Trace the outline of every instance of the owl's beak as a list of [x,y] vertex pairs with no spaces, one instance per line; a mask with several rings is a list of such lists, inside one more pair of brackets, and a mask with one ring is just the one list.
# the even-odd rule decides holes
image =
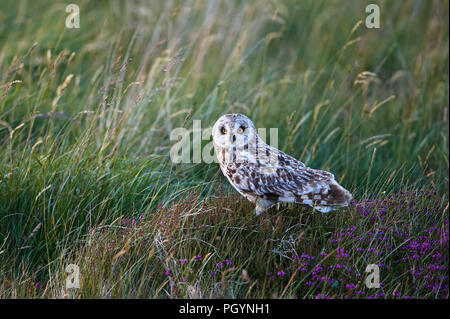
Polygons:
[[236,136],[234,135],[232,135],[232,143],[236,142]]

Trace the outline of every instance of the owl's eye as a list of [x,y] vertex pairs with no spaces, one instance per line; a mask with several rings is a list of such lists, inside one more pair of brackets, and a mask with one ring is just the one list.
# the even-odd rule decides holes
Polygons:
[[240,129],[237,130],[237,133],[242,134],[244,132],[245,128],[246,127],[242,126],[238,128]]
[[226,127],[222,127],[221,129],[221,133],[224,134],[228,133],[227,132],[225,128]]

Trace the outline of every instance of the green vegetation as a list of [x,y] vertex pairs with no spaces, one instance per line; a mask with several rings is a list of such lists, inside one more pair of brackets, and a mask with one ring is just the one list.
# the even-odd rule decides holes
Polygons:
[[[0,6],[0,298],[100,297],[104,298],[245,297],[284,298],[403,297],[424,298],[448,297],[448,212],[449,134],[448,127],[449,75],[448,1],[380,1],[381,29],[365,28],[365,5],[374,1],[80,1],[80,29],[65,28],[65,1],[16,1],[2,0]],[[279,148],[311,167],[333,171],[338,181],[354,194],[355,202],[350,208],[324,215],[299,206],[284,206],[262,217],[254,217],[252,205],[236,194],[215,164],[172,164],[169,157],[171,129],[178,127],[192,128],[192,120],[202,120],[202,128],[210,127],[223,113],[245,113],[259,127],[278,128]],[[382,287],[372,290],[364,287],[365,268],[368,263],[380,263]],[[65,267],[72,262],[81,267],[81,289],[65,291]],[[315,271],[328,278],[321,281],[313,278]],[[349,232],[355,236],[338,235]]]

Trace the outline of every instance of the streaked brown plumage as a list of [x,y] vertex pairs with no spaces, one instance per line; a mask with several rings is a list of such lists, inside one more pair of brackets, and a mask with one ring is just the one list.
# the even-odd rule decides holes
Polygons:
[[228,114],[220,117],[213,128],[213,137],[215,150],[222,171],[236,190],[256,205],[256,214],[258,215],[279,202],[287,202],[308,205],[321,212],[325,213],[340,207],[347,206],[352,198],[351,194],[336,182],[333,174],[325,171],[308,168],[300,161],[264,143],[257,135],[255,126],[250,119],[241,114]]

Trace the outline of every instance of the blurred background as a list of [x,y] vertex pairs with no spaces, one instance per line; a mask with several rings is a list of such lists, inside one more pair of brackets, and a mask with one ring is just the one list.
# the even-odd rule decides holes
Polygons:
[[[0,258],[14,266],[2,270],[10,276],[20,273],[18,264],[24,260],[30,269],[51,263],[62,250],[68,251],[74,238],[82,238],[88,229],[121,216],[139,216],[142,211],[184,200],[194,189],[205,199],[221,184],[226,192],[233,192],[221,175],[217,164],[171,164],[169,156],[171,130],[177,127],[192,129],[192,120],[202,120],[202,128],[210,127],[223,113],[244,113],[252,119],[257,127],[278,128],[278,147],[311,167],[333,171],[339,182],[360,199],[394,193],[403,189],[425,189],[448,195],[448,107],[449,95],[448,58],[449,50],[448,23],[449,1],[296,1],[282,0],[258,1],[76,1],[80,11],[80,28],[66,28],[68,1],[44,1],[2,0],[0,6],[0,252]],[[366,28],[366,5],[376,3],[380,9],[380,29]],[[23,242],[29,235],[37,241],[33,249],[13,250],[31,245]],[[47,229],[33,234],[38,225]]]
[[[30,131],[16,138],[15,148],[31,147],[41,136],[59,134],[67,145],[83,137],[89,126],[89,145],[107,154],[118,152],[134,157],[144,157],[154,154],[167,156],[170,145],[169,132],[175,127],[192,128],[192,119],[201,119],[204,127],[211,126],[222,113],[239,112],[247,115],[260,127],[279,127],[279,144],[282,149],[314,167],[332,169],[359,193],[360,183],[366,178],[372,190],[391,187],[376,177],[394,178],[407,175],[411,183],[420,182],[439,188],[448,183],[448,134],[447,130],[448,90],[448,1],[379,2],[381,29],[369,29],[365,26],[367,2],[307,1],[220,2],[184,1],[79,1],[80,28],[65,28],[67,2],[55,1],[32,3],[25,1],[2,1],[0,15],[0,66],[3,92],[0,119],[12,128],[24,123]],[[5,150],[9,136],[7,126],[2,125],[0,135]],[[206,169],[202,164],[194,170]],[[371,176],[366,175],[371,165]]]

